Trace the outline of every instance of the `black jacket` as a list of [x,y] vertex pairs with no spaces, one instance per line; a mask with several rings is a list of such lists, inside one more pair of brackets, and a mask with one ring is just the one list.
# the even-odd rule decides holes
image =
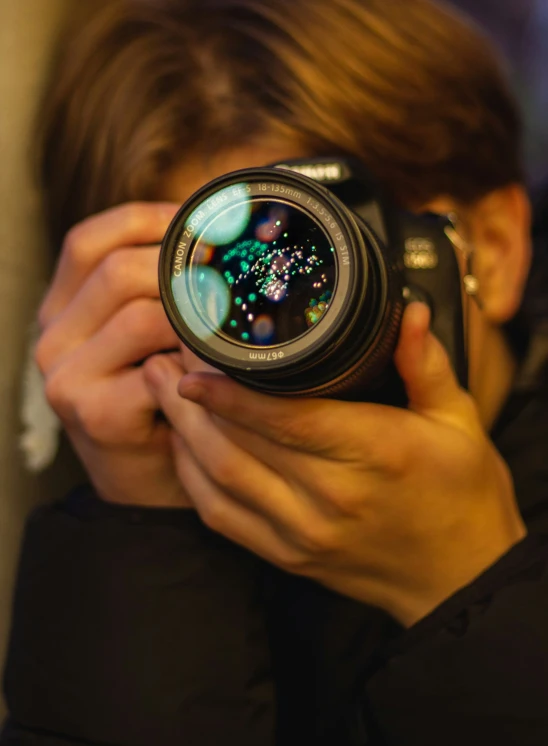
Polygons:
[[205,529],[192,512],[163,509],[136,509],[103,504],[86,487],[60,503],[37,510],[28,522],[20,565],[5,682],[10,717],[0,740],[1,746],[74,746],[81,743],[115,746],[325,746],[547,746],[548,740],[548,387],[532,390],[526,387],[513,394],[492,436],[514,474],[518,499],[530,534],[498,563],[407,632],[381,613],[304,580],[284,575]]

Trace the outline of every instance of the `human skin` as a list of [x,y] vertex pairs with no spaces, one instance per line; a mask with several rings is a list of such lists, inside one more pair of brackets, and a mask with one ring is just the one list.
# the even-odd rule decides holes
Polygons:
[[96,490],[103,499],[119,503],[178,507],[187,504],[182,487],[175,473],[167,423],[157,417],[157,402],[148,389],[139,362],[151,354],[177,347],[177,340],[168,323],[159,300],[157,277],[158,244],[178,206],[163,203],[123,205],[88,219],[71,230],[65,239],[55,275],[38,315],[42,332],[36,348],[36,359],[45,379],[45,391],[51,405],[62,421],[66,431]]
[[[192,505],[207,525],[283,568],[314,579],[342,593],[383,608],[403,624],[413,624],[459,588],[471,581],[525,535],[507,469],[485,434],[509,391],[515,365],[499,327],[517,308],[528,266],[527,205],[521,189],[511,187],[492,194],[465,213],[476,252],[475,270],[482,290],[482,310],[475,309],[470,343],[472,396],[458,388],[443,348],[428,331],[428,309],[415,303],[407,310],[395,359],[411,400],[409,410],[359,403],[283,400],[252,393],[223,376],[200,373],[204,365],[183,349],[182,359],[156,352],[174,347],[174,340],[158,310],[158,290],[151,283],[152,250],[141,247],[161,238],[152,233],[131,239],[142,246],[127,250],[128,235],[111,236],[106,226],[114,222],[109,212],[78,228],[64,248],[57,274],[40,316],[44,330],[38,353],[50,399],[60,415],[100,495],[106,500],[154,505]],[[239,149],[206,162],[189,161],[174,171],[161,198],[182,201],[206,181],[227,171],[299,156],[289,145]],[[122,372],[137,379],[141,398],[122,396],[124,405],[117,402]],[[139,335],[140,323],[150,332],[148,344],[128,344],[126,336]],[[153,300],[136,323],[123,320],[142,307],[142,296]],[[458,207],[442,196],[428,208],[444,210]],[[106,361],[100,371],[90,361],[99,348]],[[171,423],[171,431],[153,415],[160,408]],[[140,205],[127,208],[139,214],[155,207]],[[95,308],[108,295],[110,299],[99,316]],[[123,270],[131,265],[130,281]],[[137,258],[150,251],[147,262]]]
[[[142,361],[155,353],[178,349],[178,340],[168,322],[159,298],[157,269],[160,243],[184,196],[167,179],[165,190],[154,204],[132,203],[116,207],[84,220],[69,231],[63,243],[54,276],[37,315],[41,330],[35,353],[36,361],[44,377],[46,396],[62,423],[99,496],[105,500],[122,504],[180,507],[190,506],[177,476],[170,441],[170,427],[158,414],[158,405],[145,382]],[[294,144],[272,142],[249,148],[222,164],[228,168],[262,164],[303,154]],[[189,181],[186,187],[188,195],[201,184]]]

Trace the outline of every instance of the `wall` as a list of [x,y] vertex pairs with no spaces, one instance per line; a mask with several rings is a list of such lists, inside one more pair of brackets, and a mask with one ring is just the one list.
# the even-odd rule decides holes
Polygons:
[[[56,31],[68,6],[68,0],[0,0],[0,7],[0,165],[0,411],[2,416],[0,430],[0,666],[3,661],[8,631],[13,581],[24,520],[30,508],[53,493],[51,475],[38,479],[26,472],[18,449],[20,385],[28,330],[49,273],[48,252],[44,242],[38,193],[33,183],[32,151],[35,111],[48,71]],[[0,701],[0,716],[4,715],[4,705]]]

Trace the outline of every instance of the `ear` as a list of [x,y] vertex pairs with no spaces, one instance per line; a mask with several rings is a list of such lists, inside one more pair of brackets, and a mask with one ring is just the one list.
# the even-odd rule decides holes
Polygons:
[[500,325],[510,320],[516,313],[520,305],[531,261],[531,209],[529,199],[524,188],[520,185],[515,184],[491,192],[466,211],[467,222],[474,248],[472,263],[472,269],[479,282],[479,295],[485,316],[494,324]]

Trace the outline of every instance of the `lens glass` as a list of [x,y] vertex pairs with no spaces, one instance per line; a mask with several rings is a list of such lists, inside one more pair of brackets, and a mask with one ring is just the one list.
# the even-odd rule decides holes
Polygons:
[[175,298],[180,294],[175,286],[183,281],[190,301],[198,314],[211,331],[240,344],[255,346],[270,346],[294,341],[321,321],[328,308],[335,289],[337,276],[335,252],[327,233],[319,222],[303,210],[282,200],[243,197],[236,203],[219,207],[198,229],[189,252],[189,263],[179,279],[173,278]]

